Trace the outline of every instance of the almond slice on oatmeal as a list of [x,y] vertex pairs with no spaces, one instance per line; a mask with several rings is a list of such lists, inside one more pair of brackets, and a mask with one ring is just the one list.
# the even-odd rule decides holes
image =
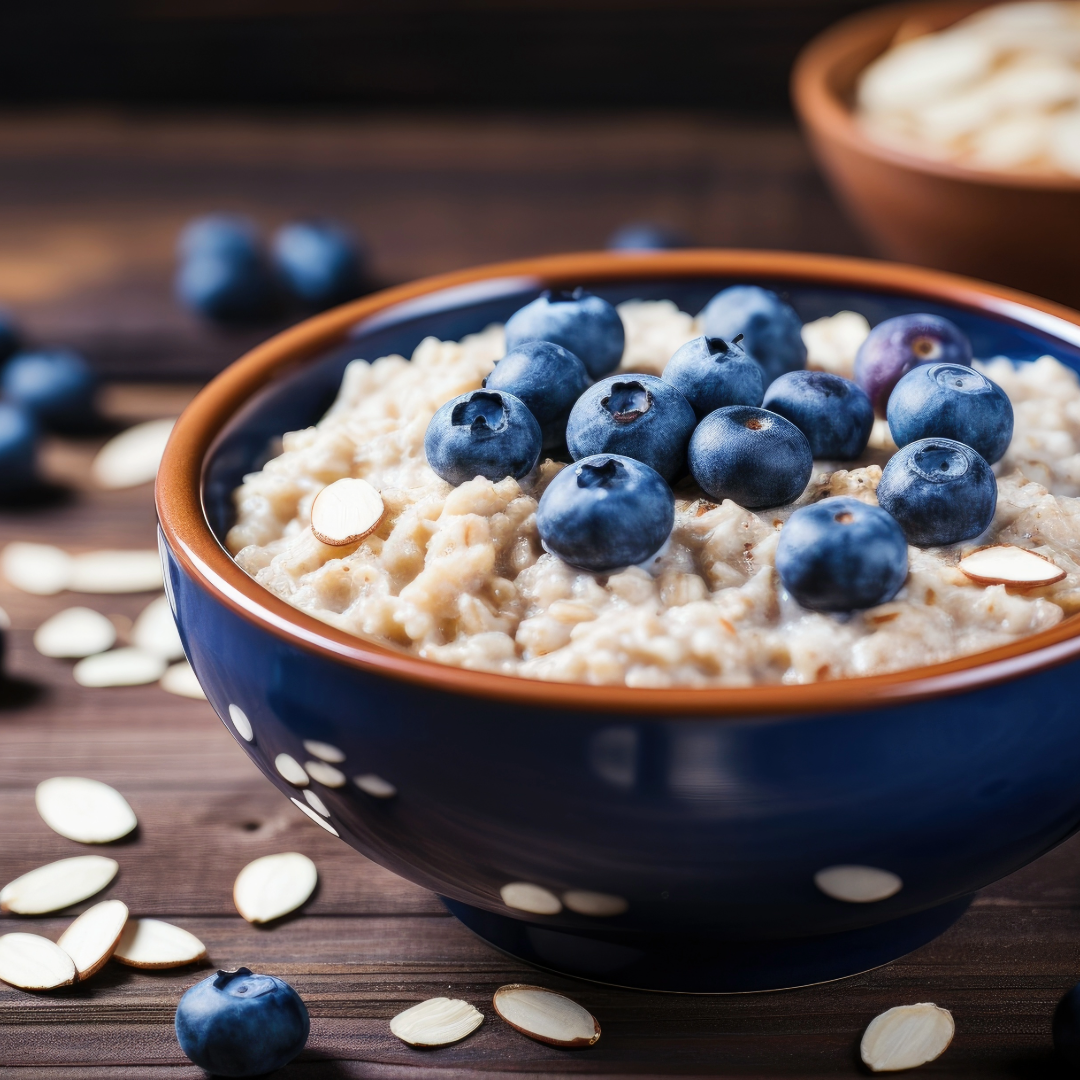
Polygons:
[[343,478],[327,486],[316,496],[311,509],[311,528],[315,537],[323,543],[332,546],[346,546],[359,542],[376,528],[384,516],[385,508],[381,495],[371,484],[360,478]]
[[566,996],[541,987],[524,984],[508,984],[499,988],[493,998],[493,1006],[500,1017],[516,1030],[538,1041],[561,1048],[584,1048],[592,1045],[601,1037],[600,1025],[588,1010]]
[[113,899],[100,902],[90,908],[72,922],[57,941],[58,946],[72,958],[79,981],[89,978],[102,968],[112,955],[118,943],[128,918],[128,907],[121,901]]
[[1019,588],[1033,588],[1053,584],[1067,577],[1066,572],[1049,559],[1034,552],[1013,545],[1003,544],[981,548],[964,557],[958,564],[959,570],[976,583],[990,585],[1004,585]]

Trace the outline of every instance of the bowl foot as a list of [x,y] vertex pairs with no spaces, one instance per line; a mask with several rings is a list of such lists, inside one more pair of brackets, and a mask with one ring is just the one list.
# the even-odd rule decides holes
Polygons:
[[886,964],[931,941],[959,919],[972,901],[970,895],[931,909],[871,927],[828,935],[796,939],[731,941],[708,937],[602,931],[585,934],[500,915],[442,897],[445,907],[478,936],[501,951],[547,970],[603,983],[653,991],[692,993],[736,993],[786,989],[844,978]]

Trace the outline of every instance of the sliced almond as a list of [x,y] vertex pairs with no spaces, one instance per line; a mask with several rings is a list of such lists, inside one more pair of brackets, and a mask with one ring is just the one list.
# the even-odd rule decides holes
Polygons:
[[339,764],[345,761],[346,754],[334,745],[315,740],[304,740],[303,745],[306,751],[313,756],[329,763]]
[[586,1009],[566,996],[540,987],[521,984],[510,984],[499,988],[493,998],[493,1005],[500,1017],[516,1030],[538,1041],[562,1048],[583,1048],[595,1044],[601,1035],[600,1025]]
[[105,900],[91,907],[71,923],[58,940],[57,945],[72,958],[79,980],[87,979],[100,970],[112,955],[122,933],[128,917],[128,907],[120,900]]
[[860,1046],[861,1059],[873,1072],[900,1071],[917,1067],[937,1059],[951,1043],[955,1030],[954,1022],[950,1012],[929,1002],[892,1008],[874,1018],[865,1031]]
[[234,883],[233,896],[237,910],[250,923],[267,923],[295,910],[308,900],[315,888],[318,878],[316,866],[310,858],[298,852],[287,852],[261,857],[246,865],[239,873]]
[[344,478],[327,486],[316,497],[311,506],[311,529],[316,538],[325,544],[333,546],[347,546],[358,542],[373,531],[383,518],[385,511],[384,503],[378,491],[364,479]]
[[134,622],[130,636],[131,644],[145,651],[168,661],[178,661],[185,657],[184,650],[167,596],[162,595],[150,603],[139,615]]
[[310,781],[303,767],[290,754],[282,753],[275,756],[275,767],[278,773],[289,783],[297,787],[306,787]]
[[885,900],[899,892],[903,886],[902,878],[892,872],[873,867],[857,865],[837,865],[818,871],[814,876],[814,883],[821,892],[834,899],[849,903],[871,903]]
[[72,558],[71,575],[67,587],[75,592],[116,594],[161,590],[163,582],[159,552],[155,550],[103,550],[76,555]]
[[116,639],[116,627],[107,617],[87,607],[71,607],[56,613],[39,626],[32,641],[38,652],[45,656],[59,658],[82,658],[104,652],[112,647]]
[[72,672],[74,679],[79,685],[90,688],[144,685],[155,682],[162,678],[168,665],[162,658],[134,647],[125,647],[87,657],[76,664]]
[[76,970],[73,961],[58,945],[39,935],[24,933],[10,933],[0,936],[0,980],[24,990],[47,990],[74,984],[76,977]]
[[72,559],[65,551],[51,545],[22,542],[14,542],[7,545],[0,556],[0,569],[8,582],[22,591],[38,595],[52,595],[67,589],[72,572]]
[[346,782],[345,774],[333,766],[321,761],[306,761],[304,767],[311,779],[327,787],[336,788],[344,786]]
[[128,835],[137,826],[137,818],[125,798],[113,788],[97,780],[79,777],[55,777],[39,783],[36,790],[35,800],[38,812],[47,825],[63,837],[84,843],[108,843]]
[[958,567],[968,578],[981,584],[995,585],[999,584],[1023,589],[1034,588],[1052,584],[1064,579],[1068,575],[1048,558],[1031,551],[1012,545],[1005,544],[981,548],[960,560]]
[[557,915],[562,909],[562,902],[549,890],[541,886],[525,882],[513,882],[502,886],[500,890],[501,899],[507,907],[535,914],[546,915]]
[[97,453],[91,467],[93,479],[101,488],[120,489],[148,483],[154,480],[169,437],[175,423],[175,419],[160,419],[137,424],[109,440]]
[[128,966],[147,969],[159,969],[183,966],[206,958],[207,950],[201,941],[188,931],[169,923],[155,919],[129,919],[111,957]]
[[461,1000],[436,997],[420,1003],[396,1015],[390,1022],[391,1033],[410,1046],[430,1047],[446,1045],[459,1041],[481,1025],[484,1018],[482,1013],[469,1003]]
[[626,912],[629,906],[627,901],[619,896],[583,890],[569,890],[564,893],[562,899],[567,909],[581,915],[604,918],[617,916]]
[[292,803],[305,814],[310,819],[316,823],[325,830],[335,836],[341,836],[336,828],[309,806],[295,798],[291,798]]
[[118,870],[118,863],[113,859],[97,855],[85,855],[58,860],[34,869],[8,883],[0,891],[0,910],[22,915],[39,915],[59,910],[80,902],[104,889],[114,878]]
[[176,695],[196,699],[206,700],[206,695],[188,661],[184,660],[169,666],[161,677],[160,684],[163,690]]

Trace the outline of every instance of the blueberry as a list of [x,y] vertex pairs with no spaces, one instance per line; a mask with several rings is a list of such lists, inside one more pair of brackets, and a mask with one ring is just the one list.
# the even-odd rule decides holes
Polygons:
[[834,497],[796,510],[781,530],[775,564],[784,587],[805,608],[824,611],[847,611],[872,607],[892,599],[903,584],[908,573],[907,544],[900,526],[886,511],[851,497]]
[[577,287],[574,291],[549,290],[511,316],[505,326],[507,352],[512,351],[526,341],[549,341],[561,346],[579,357],[591,379],[601,378],[616,368],[621,360],[625,342],[624,329],[617,311],[606,301]]
[[990,524],[996,508],[997,492],[996,480],[988,463],[968,445],[946,438],[927,438],[910,443],[900,449],[885,465],[877,491],[878,503],[897,520],[909,542],[918,546],[950,545],[979,536]]
[[931,314],[920,313],[900,316],[884,321],[873,328],[857,351],[854,369],[854,380],[866,391],[878,415],[884,417],[889,397],[894,387],[905,374],[917,365],[935,362],[971,365],[972,351],[969,340],[958,327],[947,319]]
[[263,261],[238,255],[206,253],[192,256],[180,264],[175,283],[177,297],[187,308],[208,319],[223,322],[240,322],[257,320],[272,316],[276,301],[276,289],[271,273]]
[[22,494],[37,484],[36,455],[38,428],[33,416],[25,409],[15,403],[0,401],[0,498]]
[[663,380],[677,388],[690,402],[699,420],[719,408],[733,405],[761,406],[764,383],[761,367],[746,353],[738,338],[730,342],[720,338],[699,337],[681,346],[672,356],[663,372]]
[[572,566],[594,573],[605,573],[644,562],[655,554],[666,542],[674,523],[674,496],[663,478],[648,465],[628,457],[598,453],[567,466],[551,481],[540,500],[536,515],[537,528],[545,548]]
[[309,1032],[309,1016],[303,1001],[288,983],[273,976],[252,973],[246,966],[232,971],[221,971],[195,984],[181,998],[175,1017],[175,1031],[182,1050],[198,1066],[213,1074],[228,1077],[248,1077],[261,1075],[284,1066],[305,1048]]
[[803,492],[812,474],[813,458],[807,439],[794,424],[775,413],[747,406],[731,406],[714,411],[701,421],[690,440],[689,465],[694,478],[703,491],[718,502],[729,498],[745,508],[776,506],[791,502]]
[[1071,988],[1060,1000],[1054,1012],[1052,1023],[1052,1036],[1055,1049],[1065,1062],[1075,1069],[1080,1069],[1080,984]]
[[441,406],[428,425],[425,437],[425,451],[429,465],[444,480],[456,485],[480,476],[496,482],[510,476],[519,479],[528,474],[535,465],[542,447],[542,436],[539,424],[521,400],[509,393],[480,390],[462,394]]
[[0,308],[0,363],[4,362],[16,353],[22,347],[22,336],[13,314],[5,308]]
[[1008,397],[999,386],[971,367],[954,364],[930,364],[915,367],[900,379],[889,398],[887,414],[891,434],[899,447],[926,437],[943,437],[965,443],[975,449],[990,465],[1001,459],[1009,445],[1013,430],[1013,409]]
[[742,345],[762,367],[767,385],[784,373],[806,367],[806,349],[801,336],[802,323],[794,309],[773,292],[756,286],[738,285],[723,290],[711,299],[699,316],[705,335],[730,340],[741,334],[744,338]]
[[663,224],[652,222],[634,222],[620,227],[608,240],[607,245],[608,250],[625,251],[638,251],[684,249],[693,246],[692,242],[685,233],[678,229]]
[[183,229],[177,242],[177,254],[181,261],[201,256],[210,255],[228,258],[257,260],[260,256],[258,232],[254,223],[248,218],[239,214],[216,213],[193,219]]
[[763,407],[784,417],[796,425],[807,437],[814,459],[850,460],[858,457],[866,446],[874,421],[873,409],[865,392],[853,382],[833,374],[817,371],[801,370],[784,374],[770,385],[762,403]]
[[567,446],[575,460],[601,453],[624,455],[646,463],[670,483],[685,473],[687,447],[696,423],[694,410],[678,390],[661,379],[648,375],[615,375],[595,384],[580,397],[571,411],[566,430]]
[[487,389],[503,391],[520,399],[540,424],[545,448],[561,446],[565,440],[566,423],[573,405],[589,385],[589,378],[584,366],[575,354],[557,344],[547,341],[526,341],[514,347],[498,363],[483,383]]
[[271,246],[274,265],[287,290],[303,304],[320,309],[355,298],[362,290],[362,256],[360,247],[348,228],[331,221],[303,221],[286,224],[275,235]]
[[96,419],[93,398],[97,383],[94,372],[83,358],[71,350],[58,348],[17,354],[7,363],[0,375],[0,387],[6,399],[21,406],[34,415],[44,428],[61,431],[80,431],[91,427]]

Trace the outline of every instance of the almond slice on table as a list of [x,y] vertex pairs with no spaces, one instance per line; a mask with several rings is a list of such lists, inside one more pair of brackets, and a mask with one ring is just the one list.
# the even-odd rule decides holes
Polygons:
[[51,545],[23,542],[14,542],[6,545],[0,558],[0,569],[8,582],[22,591],[37,595],[53,595],[67,588],[72,572],[72,558],[61,549]]
[[26,915],[38,915],[60,910],[80,902],[101,891],[112,881],[118,870],[118,863],[113,859],[97,855],[85,855],[58,860],[34,869],[8,883],[0,891],[0,911]]
[[239,873],[234,883],[233,896],[235,905],[240,914],[250,923],[265,923],[281,917],[300,907],[313,894],[318,878],[316,866],[310,858],[298,852],[287,852],[261,857],[246,865]]
[[481,1025],[484,1018],[482,1013],[469,1003],[462,1000],[437,997],[420,1003],[396,1015],[390,1022],[391,1033],[410,1046],[429,1047],[446,1045],[459,1041]]
[[0,980],[23,990],[47,990],[74,984],[76,978],[76,970],[73,961],[59,946],[43,936],[26,933],[10,933],[0,936]]
[[128,835],[137,826],[137,819],[129,804],[119,792],[100,781],[79,777],[55,777],[39,783],[35,793],[35,801],[38,812],[47,825],[63,837],[83,843],[108,843]]
[[83,658],[106,651],[114,645],[116,638],[116,627],[106,616],[89,608],[77,606],[65,609],[53,615],[39,626],[33,637],[34,647],[43,655],[55,658]]
[[162,678],[168,666],[166,661],[158,656],[134,647],[124,647],[81,659],[74,667],[72,673],[75,680],[79,685],[90,688],[143,685],[155,682]]
[[93,906],[73,921],[58,939],[57,944],[73,960],[79,981],[88,979],[102,968],[112,955],[118,943],[128,918],[128,908],[123,902],[115,899],[103,901]]
[[1046,557],[1020,547],[1005,544],[981,548],[960,560],[957,567],[969,578],[981,584],[995,585],[999,584],[1020,588],[1034,588],[1055,583],[1067,577],[1067,573]]
[[163,690],[176,695],[196,699],[206,700],[206,695],[189,663],[184,660],[168,667],[160,680],[160,684]]
[[366,481],[358,478],[344,478],[329,485],[316,496],[311,508],[311,529],[316,538],[326,545],[344,546],[356,543],[372,532],[382,520],[385,510],[382,498],[378,491]]
[[116,594],[161,590],[163,583],[160,556],[156,549],[141,550],[104,550],[84,553],[72,557],[71,574],[66,587],[75,592]]
[[130,635],[131,644],[146,652],[159,656],[166,661],[177,661],[184,658],[184,650],[167,596],[163,594],[146,606],[135,620]]
[[207,950],[201,941],[191,933],[170,923],[155,919],[128,919],[111,958],[128,966],[146,969],[161,969],[183,966],[206,958]]
[[900,1071],[917,1067],[937,1059],[951,1043],[956,1028],[950,1012],[931,1003],[920,1003],[913,1005],[894,1007],[875,1017],[868,1026],[861,1040],[860,1051],[862,1060],[873,1072]]
[[137,424],[106,442],[98,452],[91,466],[92,477],[101,488],[118,489],[140,485],[154,480],[169,437],[175,423],[175,419],[160,419]]
[[493,998],[493,1006],[500,1017],[516,1030],[536,1040],[553,1046],[565,1048],[583,1048],[593,1045],[601,1036],[600,1025],[586,1009],[566,996],[540,987],[523,984],[508,984],[498,989]]

